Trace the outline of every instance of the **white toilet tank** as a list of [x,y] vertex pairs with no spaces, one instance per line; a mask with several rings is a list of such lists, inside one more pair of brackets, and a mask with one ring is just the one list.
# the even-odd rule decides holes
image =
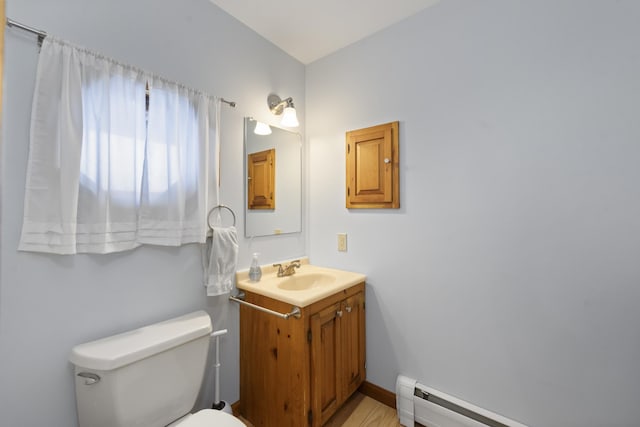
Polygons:
[[77,408],[80,427],[157,427],[165,426],[190,412],[194,405],[202,384],[212,328],[210,317],[205,311],[199,311],[173,319],[73,347],[70,360],[75,366],[75,381]]

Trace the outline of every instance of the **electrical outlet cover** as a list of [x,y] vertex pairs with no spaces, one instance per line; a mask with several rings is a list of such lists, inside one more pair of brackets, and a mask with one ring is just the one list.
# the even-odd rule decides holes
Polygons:
[[345,233],[338,233],[338,251],[345,252],[347,251],[347,234]]

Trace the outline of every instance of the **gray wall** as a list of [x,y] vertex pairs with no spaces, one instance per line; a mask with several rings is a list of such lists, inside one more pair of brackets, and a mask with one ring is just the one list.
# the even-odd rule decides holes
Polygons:
[[[76,425],[72,367],[67,360],[71,348],[76,344],[126,330],[198,309],[205,309],[213,316],[215,328],[229,328],[230,334],[222,339],[222,397],[231,403],[238,399],[238,329],[237,308],[222,298],[206,298],[202,282],[199,248],[194,244],[179,248],[143,247],[130,252],[103,256],[94,255],[56,256],[16,252],[22,217],[30,112],[37,59],[36,38],[11,28],[6,35],[2,168],[0,274],[0,426],[69,427]],[[51,34],[182,83],[238,102],[238,108],[222,107],[222,201],[236,211],[241,236],[243,220],[243,116],[251,115],[262,121],[276,124],[266,105],[266,97],[271,91],[295,98],[300,119],[304,123],[304,66],[273,46],[206,0],[171,1],[167,0],[118,0],[88,2],[79,0],[8,0],[7,17],[46,30]],[[250,242],[241,237],[240,267],[248,268],[251,251],[260,251],[264,262],[303,255],[305,251],[304,235],[297,234],[271,238],[257,238]],[[199,406],[209,406],[213,399],[212,376],[210,371]]]
[[[367,336],[368,380],[392,391],[398,372],[416,378],[428,385],[536,427],[640,426],[640,368],[640,85],[640,3],[633,1],[569,1],[447,0],[395,26],[307,66],[307,129],[309,170],[309,254],[313,263],[367,273]],[[400,120],[400,210],[345,210],[344,131]],[[348,253],[336,251],[337,232],[348,232]]]

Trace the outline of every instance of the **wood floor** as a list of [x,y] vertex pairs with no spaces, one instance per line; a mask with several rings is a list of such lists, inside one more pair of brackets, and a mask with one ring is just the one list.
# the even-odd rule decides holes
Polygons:
[[[344,405],[323,427],[400,427],[397,416],[396,410],[360,393],[356,392]],[[241,417],[239,417],[248,427],[254,427],[251,423]]]

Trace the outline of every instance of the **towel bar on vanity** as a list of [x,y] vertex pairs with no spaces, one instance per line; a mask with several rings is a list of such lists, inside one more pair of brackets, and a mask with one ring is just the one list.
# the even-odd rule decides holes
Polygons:
[[276,316],[282,318],[286,320],[292,317],[299,319],[301,316],[301,311],[299,307],[295,306],[292,308],[291,312],[287,313],[282,313],[251,303],[244,300],[245,296],[244,292],[240,291],[237,296],[229,296],[229,300],[237,302],[241,304],[246,305],[250,307]]

